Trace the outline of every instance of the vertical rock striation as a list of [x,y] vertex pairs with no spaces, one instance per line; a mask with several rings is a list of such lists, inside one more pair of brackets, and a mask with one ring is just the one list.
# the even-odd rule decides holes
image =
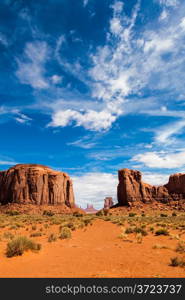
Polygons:
[[42,205],[57,205],[64,204],[70,207],[74,206],[74,198],[73,187],[72,182],[69,176],[65,173],[53,170],[45,166],[34,164],[19,164],[11,168],[6,171],[0,171],[0,204],[16,203],[20,203]]
[[169,181],[166,185],[160,186],[153,186],[149,184],[142,182],[142,177],[141,172],[135,170],[125,169],[120,169],[118,173],[119,182],[117,190],[118,204],[121,206],[134,206],[135,203],[151,203],[157,201],[163,203],[169,203],[173,201],[185,200],[185,174],[175,174],[170,176]]

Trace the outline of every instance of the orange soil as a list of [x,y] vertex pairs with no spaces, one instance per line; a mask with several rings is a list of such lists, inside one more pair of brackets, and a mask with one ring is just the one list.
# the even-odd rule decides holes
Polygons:
[[48,243],[45,237],[33,239],[42,243],[42,250],[38,253],[26,252],[22,256],[10,258],[6,258],[4,254],[6,243],[0,243],[0,277],[78,277],[181,277],[185,278],[185,269],[178,267],[173,267],[169,266],[170,258],[178,255],[174,250],[162,249],[151,249],[156,244],[162,244],[170,247],[174,249],[177,243],[177,241],[165,236],[154,236],[151,234],[143,238],[142,244],[137,244],[133,234],[132,238],[133,242],[126,242],[118,238],[122,229],[114,224],[100,220],[96,220],[92,226],[72,232],[72,239],[68,240],[58,240],[52,243]]

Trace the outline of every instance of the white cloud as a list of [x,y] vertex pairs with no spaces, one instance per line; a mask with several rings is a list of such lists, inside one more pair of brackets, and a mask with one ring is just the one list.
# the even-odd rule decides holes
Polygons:
[[159,1],[160,4],[168,7],[175,7],[179,5],[179,0],[156,0]]
[[110,24],[110,29],[111,33],[115,34],[115,35],[119,34],[118,35],[121,33],[122,29],[121,23],[119,18],[113,17],[115,18],[111,19]]
[[0,43],[7,47],[8,45],[8,41],[5,35],[1,33],[0,34]]
[[169,15],[168,11],[165,9],[164,8],[159,18],[160,21],[164,21],[163,20],[167,19],[167,18]]
[[84,136],[84,137],[72,142],[68,142],[67,145],[77,147],[84,149],[90,149],[94,147],[95,147],[96,143],[96,138],[91,137],[93,136],[88,135],[86,136]]
[[13,166],[19,163],[17,162],[12,160],[8,160],[0,159],[0,165],[4,165],[4,166],[8,165],[9,166]]
[[114,14],[114,15],[119,14],[121,13],[123,9],[124,3],[120,1],[115,1],[115,3],[111,6],[113,10]]
[[89,1],[90,0],[83,0],[83,6],[86,7]]
[[48,58],[49,52],[48,46],[47,46],[46,42],[42,42],[36,41],[32,43],[31,42],[26,44],[26,46],[24,50],[24,54],[23,58],[19,58],[17,59],[18,69],[16,72],[16,74],[19,79],[21,83],[31,85],[33,88],[38,89],[44,89],[48,87],[48,83],[46,78],[45,77],[45,64]]
[[175,141],[173,137],[174,135],[179,134],[181,133],[185,126],[185,120],[179,120],[181,121],[174,122],[166,125],[154,130],[156,132],[155,137],[155,142],[159,143],[160,144],[164,144],[168,145],[174,142]]
[[185,18],[184,16],[181,20],[180,25],[181,28],[184,32],[185,30]]
[[166,153],[148,152],[134,156],[131,161],[141,162],[142,163],[146,166],[152,168],[164,168],[168,169],[179,168],[185,166],[185,151],[183,150],[184,151],[173,153]]
[[[185,35],[183,18],[179,17],[170,18],[168,22],[156,24],[155,29],[149,31],[146,29],[139,34],[134,30],[140,7],[139,0],[133,11],[130,20],[123,12],[123,8],[120,3],[117,7],[113,5],[113,16],[110,21],[110,27],[107,36],[107,41],[103,47],[98,47],[96,53],[91,56],[93,63],[93,67],[88,71],[92,79],[92,96],[104,101],[107,106],[110,102],[112,106],[116,105],[117,112],[117,118],[121,115],[128,112],[127,108],[132,100],[128,100],[129,96],[134,94],[141,95],[144,88],[160,91],[165,89],[169,92],[185,94],[184,79],[185,73],[182,67],[185,63],[184,56],[180,54],[183,52]],[[154,106],[148,113],[152,115],[152,112],[157,113],[156,105],[164,107],[162,100],[155,99]],[[134,105],[131,105],[134,111],[142,101],[141,97],[135,100]],[[171,6],[177,4],[177,1],[165,1],[166,5]],[[158,114],[166,116],[169,112],[162,109]],[[139,112],[145,111],[146,115],[148,110],[141,104]],[[164,54],[170,55],[170,61],[163,59]],[[145,98],[145,104],[148,105],[147,101]]]
[[75,195],[75,199],[77,204],[78,205],[84,208],[85,208],[87,204],[93,204],[95,208],[100,209],[103,207],[104,203],[104,198],[107,196],[111,196],[114,198],[114,202],[117,202],[116,196],[118,180],[117,175],[115,175],[107,173],[85,173],[87,174],[76,176],[72,176],[73,183]]
[[51,79],[52,83],[57,84],[61,82],[62,81],[62,77],[56,74],[52,76]]
[[56,127],[63,127],[67,126],[71,124],[71,122],[75,122],[77,127],[78,126],[84,126],[84,128],[97,131],[106,130],[111,127],[112,123],[115,121],[116,117],[113,115],[107,110],[101,111],[99,112],[91,110],[88,110],[84,112],[75,111],[75,110],[68,109],[66,110],[60,110],[56,112],[52,115],[52,122],[47,126]]
[[30,121],[32,121],[32,119],[24,114],[19,112],[19,111],[16,113],[17,117],[16,115],[15,119],[18,123],[25,124],[29,124]]
[[22,113],[19,109],[13,107],[9,107],[1,106],[0,109],[0,115],[6,115],[10,116],[15,120],[20,123],[25,124],[31,123],[29,122],[32,121],[32,119],[26,115]]
[[163,185],[167,183],[169,178],[169,175],[165,174],[157,173],[144,172],[143,174],[142,172],[142,178],[143,178],[142,180],[146,183],[153,185]]

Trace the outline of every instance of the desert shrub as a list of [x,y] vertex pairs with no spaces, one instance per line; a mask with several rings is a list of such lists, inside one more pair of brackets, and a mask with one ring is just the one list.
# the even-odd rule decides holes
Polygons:
[[76,212],[73,213],[73,216],[78,217],[83,217],[83,214],[80,213],[76,211]]
[[163,213],[161,213],[160,216],[163,217],[168,217],[168,215]]
[[104,215],[103,210],[101,210],[97,212],[96,215],[97,216],[103,216]]
[[31,228],[32,230],[36,230],[37,228],[36,224],[35,226],[34,224]]
[[70,228],[66,227],[63,227],[61,231],[60,238],[62,239],[66,239],[71,238],[71,232]]
[[57,240],[57,236],[53,233],[51,233],[48,238],[48,242],[53,242]]
[[147,235],[147,231],[141,227],[135,227],[134,230],[135,233],[139,233],[143,236],[146,236]]
[[50,224],[51,225],[59,225],[63,222],[61,220],[57,219],[53,219]]
[[176,251],[176,252],[183,253],[181,254],[185,253],[185,243],[181,241],[177,244]]
[[3,236],[5,239],[13,239],[14,237],[14,235],[10,232],[5,232]]
[[156,236],[163,235],[168,236],[169,234],[168,230],[164,228],[160,228],[162,229],[158,229],[155,233]]
[[172,215],[173,217],[177,216],[176,212],[173,212]]
[[130,212],[128,216],[131,217],[133,217],[137,215],[136,213]]
[[170,239],[179,240],[180,238],[181,237],[177,234],[170,234]]
[[49,228],[49,223],[48,225],[47,223],[43,225],[45,229]]
[[73,231],[77,228],[75,227],[74,223],[70,222],[69,223],[65,225],[65,226],[69,228]]
[[17,230],[19,228],[15,225],[13,225],[8,228],[11,230]]
[[126,234],[129,234],[134,233],[134,228],[132,227],[127,227],[125,231]]
[[170,262],[170,266],[177,267],[177,266],[184,267],[185,267],[185,259],[184,258],[174,257],[170,259],[171,261]]
[[169,247],[164,245],[158,244],[155,245],[151,248],[156,249],[169,249]]
[[105,209],[104,207],[103,212],[104,216],[107,216],[109,213],[109,209]]
[[10,216],[13,216],[20,215],[19,211],[13,210],[9,210],[11,211],[7,211],[6,214]]
[[81,227],[81,229],[85,227],[85,226],[84,222],[80,222],[79,227],[80,229]]
[[146,224],[143,224],[142,223],[141,228],[145,229],[143,228],[146,228]]
[[53,212],[50,210],[44,210],[43,213],[44,216],[54,216],[55,215],[54,212]]
[[142,213],[141,216],[144,217],[146,216],[145,213]]
[[167,227],[167,224],[163,223],[160,223],[160,227]]
[[85,226],[89,226],[87,225],[91,224],[91,219],[85,219],[84,222]]
[[143,237],[142,232],[141,234],[140,232],[136,234],[136,237],[137,243],[142,243]]
[[154,231],[154,227],[151,226],[149,229],[153,234]]
[[37,237],[42,236],[42,233],[40,232],[35,232],[31,234],[30,233],[30,237]]
[[8,257],[19,256],[23,254],[25,250],[26,251],[29,250],[34,251],[38,251],[41,249],[41,245],[36,243],[32,241],[26,237],[25,236],[21,236],[14,239],[7,244],[6,252],[6,256]]

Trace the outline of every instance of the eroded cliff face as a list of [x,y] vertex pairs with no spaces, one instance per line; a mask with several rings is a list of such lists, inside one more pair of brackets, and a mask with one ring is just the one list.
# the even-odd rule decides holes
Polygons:
[[34,164],[19,164],[5,171],[0,171],[0,204],[16,203],[20,203],[42,205],[57,205],[64,204],[70,207],[74,206],[74,198],[73,187],[72,182],[69,176],[65,173],[53,170],[45,166]]
[[141,172],[133,170],[127,169],[123,169],[118,171],[118,175],[119,181],[117,192],[118,200],[118,204],[121,206],[132,206],[136,203],[151,203],[157,201],[163,203],[169,203],[173,201],[185,200],[185,174],[175,174],[170,176],[169,181],[166,185],[162,186],[153,186],[146,183],[142,182],[142,177]]

